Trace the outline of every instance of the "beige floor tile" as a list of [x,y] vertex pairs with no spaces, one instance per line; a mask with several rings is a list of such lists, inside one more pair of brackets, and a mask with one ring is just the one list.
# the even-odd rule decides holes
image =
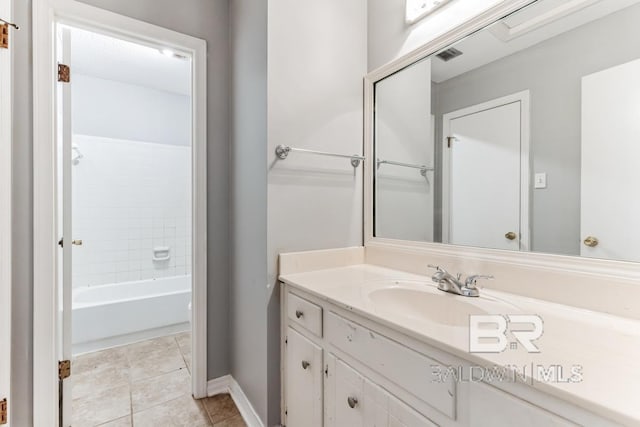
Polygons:
[[72,363],[72,371],[74,375],[86,373],[90,373],[96,370],[104,369],[108,366],[128,366],[128,361],[126,355],[126,347],[115,347],[115,348],[84,354],[73,358]]
[[213,425],[213,427],[247,427],[247,425],[244,421],[242,417],[240,415],[236,415]]
[[211,420],[215,424],[238,415],[240,414],[232,399],[229,394],[225,393],[202,399],[202,403],[207,411]]
[[173,400],[186,395],[190,396],[191,392],[191,381],[189,373],[186,369],[181,369],[170,373],[132,383],[131,387],[133,412],[136,413],[168,401]]
[[191,333],[190,331],[188,332],[183,332],[176,335],[175,334],[175,338],[180,349],[180,350],[183,354],[186,353],[190,353],[191,351]]
[[137,427],[156,427],[160,426],[167,427],[207,427],[212,425],[205,410],[200,402],[195,400],[190,396],[183,396],[183,397],[158,405],[133,415],[134,425]]
[[129,368],[126,366],[114,366],[109,364],[107,365],[98,366],[90,371],[80,372],[74,372],[72,367],[72,375],[69,379],[72,385],[72,398],[74,399],[88,395],[101,393],[108,389],[123,385],[129,384]]
[[131,419],[130,415],[125,417],[121,418],[100,425],[99,427],[131,427],[132,425]]
[[75,427],[93,427],[129,415],[131,406],[130,393],[129,384],[108,389],[102,392],[75,399],[72,402],[72,425]]
[[177,342],[173,336],[166,336],[128,345],[124,347],[129,360],[136,360],[139,358],[154,352],[163,352],[170,351],[177,348]]
[[186,368],[184,358],[176,346],[165,350],[158,350],[147,353],[139,352],[133,353],[129,356],[130,372],[130,377],[132,382],[164,374],[181,369]]

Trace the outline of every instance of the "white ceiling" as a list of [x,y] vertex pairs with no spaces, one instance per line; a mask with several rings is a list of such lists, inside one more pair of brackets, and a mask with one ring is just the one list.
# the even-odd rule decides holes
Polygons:
[[100,78],[122,82],[185,95],[190,95],[191,69],[191,62],[189,58],[170,57],[164,54],[158,49],[79,29],[71,28],[71,68],[72,72]]
[[[453,45],[464,54],[447,62],[436,58],[432,59],[432,80],[439,83],[517,52],[524,49],[639,2],[640,0],[540,0],[532,5],[510,16],[488,28]],[[506,31],[528,25],[535,29],[528,31],[523,31],[517,36],[508,40],[500,35]],[[535,27],[536,20],[544,16],[548,18],[543,26]],[[560,12],[564,10],[573,12],[564,16]]]

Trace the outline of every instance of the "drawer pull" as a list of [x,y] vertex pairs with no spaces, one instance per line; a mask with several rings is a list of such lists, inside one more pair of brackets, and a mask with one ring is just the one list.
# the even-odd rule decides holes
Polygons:
[[310,363],[306,361],[302,361],[301,366],[302,364],[302,368],[306,370],[310,365]]
[[358,399],[354,397],[349,397],[347,398],[347,402],[349,406],[349,407],[353,409],[354,408],[358,405]]
[[295,314],[298,319],[301,319],[299,318],[303,317],[304,313],[302,311],[298,310],[296,310]]

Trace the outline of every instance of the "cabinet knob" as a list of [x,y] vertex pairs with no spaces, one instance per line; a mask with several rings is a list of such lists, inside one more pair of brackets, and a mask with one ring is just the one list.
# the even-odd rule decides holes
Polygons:
[[347,400],[347,402],[350,408],[355,408],[358,404],[358,399],[355,397],[348,397]]
[[586,237],[583,242],[586,246],[590,247],[594,247],[598,245],[599,244],[599,240],[595,237],[591,236]]
[[505,234],[505,238],[507,238],[509,240],[515,240],[517,236],[518,235],[514,232],[510,231]]
[[302,364],[302,368],[306,370],[310,365],[310,363],[306,361],[302,361],[301,366]]
[[299,320],[302,316],[303,318],[304,313],[302,311],[298,310],[296,310],[295,313],[296,316]]

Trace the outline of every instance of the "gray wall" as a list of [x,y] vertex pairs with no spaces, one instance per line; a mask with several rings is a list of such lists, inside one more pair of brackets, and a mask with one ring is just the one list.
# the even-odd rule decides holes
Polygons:
[[12,426],[28,426],[32,424],[32,416],[33,306],[33,230],[32,145],[32,85],[31,0],[13,0],[14,21],[19,23],[21,30],[12,32],[13,52],[13,137],[12,252],[12,365],[11,369],[12,381],[11,387],[12,397],[11,407],[12,415]]
[[280,291],[277,276],[278,253],[285,252],[362,245],[362,193],[363,165],[354,170],[348,159],[291,153],[286,160],[278,160],[274,152],[277,145],[283,144],[295,147],[347,154],[363,153],[363,77],[366,73],[366,51],[367,43],[366,0],[270,0],[268,6],[268,150],[262,159],[264,166],[268,166],[268,253],[265,261],[268,267],[267,288],[267,338],[268,422],[270,426],[280,421]]
[[267,143],[267,1],[232,0],[230,4],[231,52],[231,170],[231,237],[230,340],[231,372],[263,421],[267,423],[267,336],[266,332],[267,314],[266,288],[267,282],[267,169],[265,164]]
[[531,227],[532,231],[532,250],[539,252],[580,255],[580,242],[581,82],[583,76],[638,58],[640,54],[640,5],[636,5],[548,40],[532,47],[434,86],[435,106],[437,130],[441,130],[442,114],[527,89],[531,91],[531,150],[533,161],[532,177],[534,172],[546,172],[548,188],[533,190]]
[[[229,229],[229,202],[228,85],[228,3],[224,0],[182,0],[178,8],[173,0],[85,0],[86,3],[207,40],[208,46],[208,193],[209,197],[208,226],[209,257],[208,262],[208,323],[209,343],[208,378],[214,378],[228,373],[230,365],[228,347]],[[14,19],[23,27],[15,35],[14,88],[14,125],[13,252],[13,287],[12,305],[14,326],[12,348],[13,363],[12,372],[13,413],[15,426],[31,425],[32,379],[32,310],[33,266],[32,229],[33,225],[32,152],[32,71],[30,26],[31,18],[31,0],[14,0]]]
[[[375,158],[432,167],[434,163],[434,131],[431,125],[431,59],[425,59],[375,84]],[[375,170],[375,213],[374,236],[379,237],[406,240],[433,241],[433,227],[434,171],[428,171],[423,177],[418,169],[383,164]]]

